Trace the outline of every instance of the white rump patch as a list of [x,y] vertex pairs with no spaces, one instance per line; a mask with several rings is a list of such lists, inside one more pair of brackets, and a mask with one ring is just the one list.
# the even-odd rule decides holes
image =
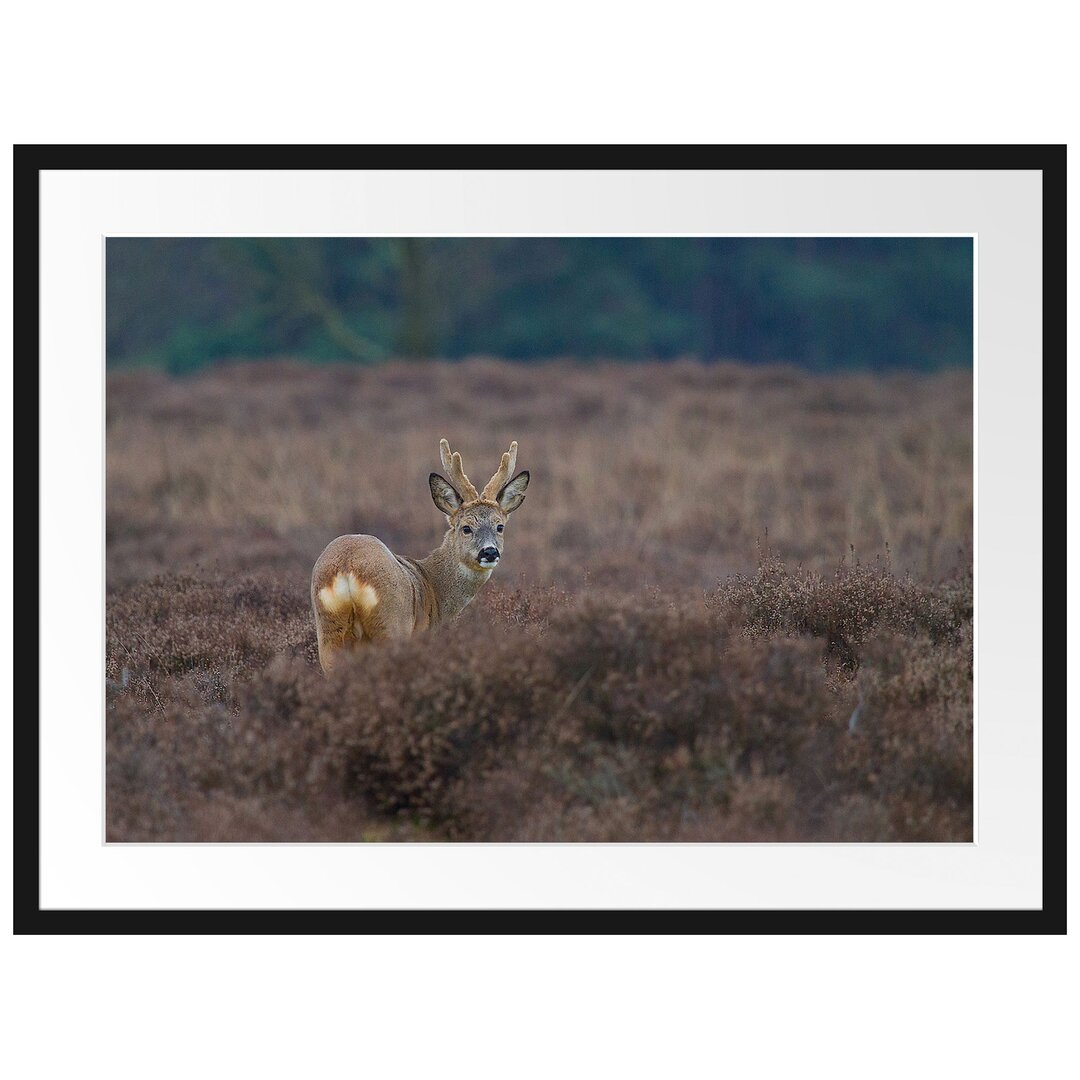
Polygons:
[[318,594],[320,602],[327,612],[338,615],[356,607],[363,611],[369,611],[378,604],[378,596],[373,586],[360,582],[352,572],[337,574],[331,584],[320,589]]

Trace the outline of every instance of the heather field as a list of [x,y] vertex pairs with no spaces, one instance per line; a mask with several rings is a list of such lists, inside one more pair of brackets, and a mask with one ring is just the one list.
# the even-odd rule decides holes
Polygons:
[[[722,364],[519,364],[476,361],[339,366],[273,362],[217,366],[184,378],[148,371],[111,372],[107,386],[106,813],[110,841],[970,841],[972,834],[972,383],[970,373],[809,375],[787,367]],[[326,542],[343,532],[373,532],[398,553],[420,557],[440,543],[443,524],[427,489],[444,435],[483,481],[512,438],[533,478],[525,504],[507,524],[504,560],[472,606],[456,621],[412,640],[364,650],[327,680],[318,668],[308,594],[311,567]]]

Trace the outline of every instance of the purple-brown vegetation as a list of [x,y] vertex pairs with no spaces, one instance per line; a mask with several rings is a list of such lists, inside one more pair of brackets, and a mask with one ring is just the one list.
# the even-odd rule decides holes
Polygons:
[[[971,840],[972,828],[971,376],[821,377],[731,365],[513,365],[478,362],[349,368],[273,364],[226,367],[183,381],[145,372],[110,376],[108,389],[107,830],[109,840]],[[308,596],[310,565],[327,540],[344,531],[374,532],[402,554],[423,555],[440,541],[441,521],[426,490],[441,435],[481,460],[516,437],[534,484],[508,529],[504,564],[462,617],[433,633],[361,652],[327,680],[318,669]]]

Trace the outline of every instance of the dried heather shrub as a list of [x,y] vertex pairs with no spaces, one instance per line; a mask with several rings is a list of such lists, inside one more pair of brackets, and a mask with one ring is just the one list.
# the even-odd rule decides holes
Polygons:
[[[971,632],[953,613],[929,623],[927,600],[863,575],[869,593],[854,602],[848,580],[842,591],[790,588],[763,592],[772,622],[749,619],[741,585],[730,602],[714,594],[705,605],[648,598],[562,598],[499,593],[442,631],[361,651],[327,680],[314,667],[307,644],[292,640],[294,612],[279,613],[277,653],[265,661],[268,640],[230,624],[229,613],[254,601],[247,592],[184,591],[156,611],[164,657],[145,662],[154,679],[152,696],[133,681],[109,694],[108,725],[109,834],[112,838],[287,838],[419,837],[486,840],[968,839],[971,827]],[[858,644],[858,671],[828,657],[829,632],[807,616],[808,594]],[[114,609],[114,638],[147,618],[145,604],[132,602]],[[199,641],[190,631],[191,608],[203,605],[222,635]]]
[[955,641],[972,618],[973,604],[970,570],[964,577],[930,587],[893,574],[888,558],[869,565],[842,559],[832,574],[822,575],[800,568],[792,570],[778,558],[767,556],[761,559],[754,577],[735,576],[707,598],[711,608],[739,612],[750,631],[762,634],[808,634],[823,640],[829,653],[849,665],[857,667],[861,644],[879,627],[907,634],[925,632],[935,641]]
[[[970,377],[821,379],[793,370],[695,364],[511,366],[484,362],[316,369],[285,363],[217,368],[187,380],[135,373],[109,376],[106,673],[106,831],[111,840],[857,841],[970,840],[972,833],[972,586],[969,554],[971,531]],[[445,417],[481,438],[477,457],[519,438],[535,480],[500,573],[461,617],[439,632],[361,652],[327,680],[316,665],[307,582],[314,556],[339,531],[371,531],[402,553],[421,554],[439,541],[425,483]],[[889,540],[899,574],[888,559],[834,562],[849,540],[872,552]],[[774,552],[751,573],[754,537],[766,523]]]

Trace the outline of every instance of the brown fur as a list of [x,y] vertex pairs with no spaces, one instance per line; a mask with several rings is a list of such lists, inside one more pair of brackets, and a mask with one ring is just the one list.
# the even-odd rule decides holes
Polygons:
[[516,463],[517,442],[503,455],[499,468],[480,495],[465,475],[458,452],[452,454],[445,438],[440,445],[441,460],[452,480],[434,473],[428,478],[434,503],[447,516],[448,528],[441,546],[420,561],[393,554],[377,537],[360,534],[340,536],[327,545],[312,569],[311,596],[320,662],[324,672],[330,673],[341,654],[378,640],[405,637],[460,614],[490,576],[503,550],[503,531],[509,514],[520,506],[530,479],[527,471],[507,480]]

